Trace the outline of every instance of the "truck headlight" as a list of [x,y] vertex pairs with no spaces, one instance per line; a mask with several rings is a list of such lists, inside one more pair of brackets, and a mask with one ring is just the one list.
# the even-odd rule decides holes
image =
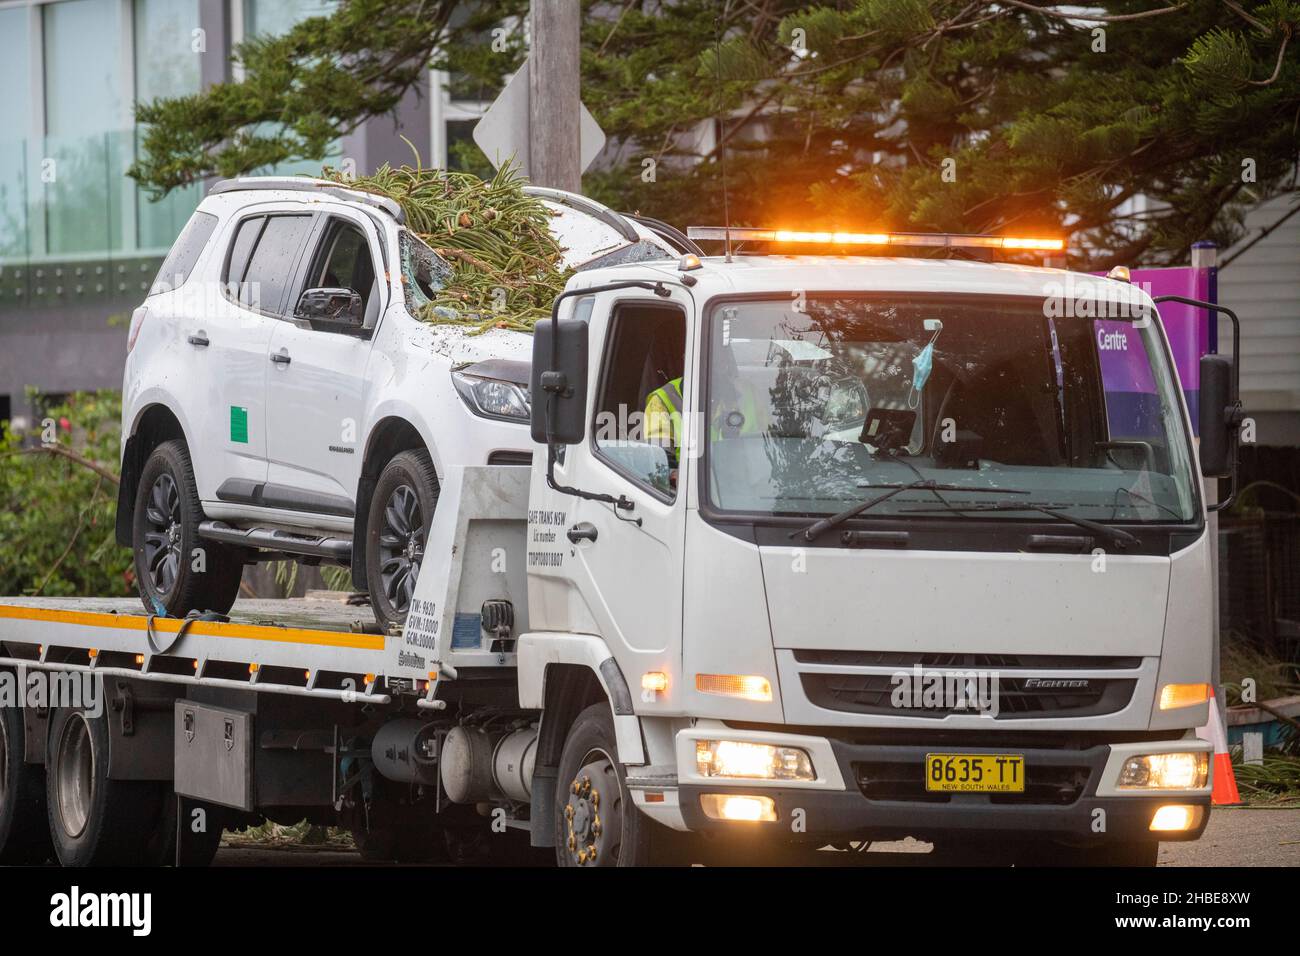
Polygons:
[[452,379],[458,393],[471,412],[481,417],[516,422],[528,422],[531,417],[531,404],[528,386],[520,383],[474,373],[476,366],[472,365],[452,372]]
[[697,772],[703,777],[718,777],[756,779],[812,781],[815,777],[809,755],[804,749],[741,741],[717,740],[697,740],[696,745]]
[[1175,752],[1128,757],[1121,769],[1117,784],[1117,789],[1140,790],[1190,790],[1204,788],[1208,778],[1209,759],[1207,752]]

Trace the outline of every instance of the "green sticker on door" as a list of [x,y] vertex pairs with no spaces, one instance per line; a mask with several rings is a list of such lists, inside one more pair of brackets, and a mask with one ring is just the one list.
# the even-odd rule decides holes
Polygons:
[[237,443],[248,443],[248,408],[230,406],[230,441]]

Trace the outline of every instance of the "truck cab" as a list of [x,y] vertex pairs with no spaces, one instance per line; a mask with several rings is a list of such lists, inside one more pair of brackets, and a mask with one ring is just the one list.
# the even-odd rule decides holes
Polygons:
[[[527,629],[518,644],[520,704],[544,710],[536,781],[558,778],[558,808],[539,806],[547,787],[534,785],[533,809],[570,822],[556,831],[578,865],[607,859],[611,837],[592,831],[591,780],[617,777],[624,795],[662,831],[714,831],[779,844],[905,837],[1048,854],[1058,860],[1154,863],[1157,841],[1198,837],[1209,815],[1211,747],[1194,734],[1206,722],[1214,630],[1211,546],[1191,419],[1155,303],[1134,284],[1054,269],[961,260],[778,255],[704,258],[594,270],[576,277],[534,340],[533,463],[527,526]],[[609,726],[575,745],[561,696],[585,699],[572,667],[599,681]],[[673,428],[661,428],[649,398],[670,383],[681,398]]]

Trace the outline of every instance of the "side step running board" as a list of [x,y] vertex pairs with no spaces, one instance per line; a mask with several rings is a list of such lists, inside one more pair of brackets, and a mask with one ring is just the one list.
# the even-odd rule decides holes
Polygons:
[[314,556],[346,564],[351,560],[352,544],[351,539],[331,536],[319,536],[261,527],[246,529],[235,528],[222,521],[208,520],[200,523],[198,531],[202,538],[239,546],[283,552],[291,554]]

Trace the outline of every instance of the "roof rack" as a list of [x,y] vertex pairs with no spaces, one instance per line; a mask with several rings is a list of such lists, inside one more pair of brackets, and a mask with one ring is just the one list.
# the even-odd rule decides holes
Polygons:
[[890,246],[980,249],[1010,251],[1064,251],[1067,245],[1063,239],[939,233],[874,233],[782,230],[766,228],[710,226],[689,226],[686,234],[692,239],[770,242],[780,244],[814,244],[840,246]]
[[624,213],[624,216],[646,227],[683,254],[705,255],[704,251],[692,240],[675,227],[661,220],[646,216]]
[[605,223],[615,229],[624,240],[631,243],[638,242],[640,236],[629,222],[620,214],[600,203],[583,196],[563,190],[532,185],[523,187],[523,192],[527,195],[569,207],[584,213]]
[[244,177],[220,181],[209,190],[209,196],[231,192],[268,190],[317,191],[347,201],[361,202],[385,212],[399,224],[404,225],[406,220],[404,212],[399,204],[391,199],[361,190],[347,188],[331,181],[302,177]]

